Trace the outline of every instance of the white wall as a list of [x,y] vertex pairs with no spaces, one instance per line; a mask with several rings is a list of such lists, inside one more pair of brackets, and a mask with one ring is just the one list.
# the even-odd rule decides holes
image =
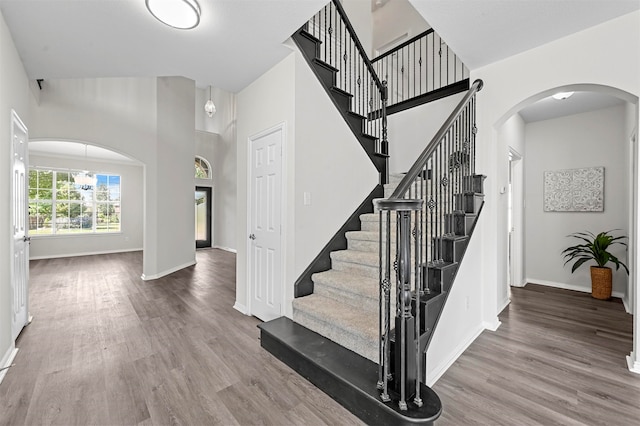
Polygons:
[[388,117],[389,165],[390,173],[402,173],[407,172],[444,122],[453,111],[455,107],[465,94],[461,93],[390,115]]
[[[311,70],[296,48],[294,52],[238,95],[238,239],[236,307],[242,310],[247,306],[247,227],[247,143],[249,137],[282,122],[286,123],[287,138],[284,149],[285,178],[283,182],[285,199],[284,238],[284,295],[283,315],[291,316],[295,280],[378,183],[378,173]],[[304,191],[311,195],[311,205],[303,205]]]
[[[195,245],[193,241],[193,165],[195,137],[194,128],[195,88],[193,82],[182,78],[163,78],[116,78],[44,80],[39,102],[33,99],[30,106],[31,123],[30,134],[31,139],[65,140],[80,141],[110,149],[128,156],[144,164],[145,195],[143,275],[148,280],[171,272],[193,261],[195,257]],[[178,250],[186,250],[178,256],[173,255]],[[182,205],[186,200],[189,196],[188,207]]]
[[[482,269],[478,275],[483,288],[483,315],[485,324],[498,325],[497,314],[497,260],[506,256],[506,238],[499,233],[502,225],[497,222],[499,207],[499,189],[506,182],[497,180],[505,175],[502,171],[508,163],[501,161],[504,146],[499,146],[498,129],[509,117],[526,105],[550,95],[557,89],[571,87],[575,85],[590,85],[627,98],[627,101],[636,102],[640,91],[640,12],[634,12],[509,58],[471,71],[471,81],[480,78],[484,80],[485,86],[478,96],[478,169],[487,175],[486,186],[485,210],[480,220],[483,235],[492,236],[484,241],[485,245],[482,256]],[[634,353],[640,353],[640,343],[637,334],[634,339]],[[636,331],[640,326],[640,314],[634,317]],[[637,253],[633,263],[638,262]],[[610,46],[619,46],[615,50]],[[640,371],[640,361],[637,367]]]
[[[561,253],[568,246],[577,244],[579,240],[565,237],[570,233],[588,231],[595,233],[620,228],[614,235],[629,235],[628,224],[629,201],[628,196],[630,176],[627,160],[627,136],[625,132],[625,105],[621,104],[611,108],[526,124],[525,130],[527,150],[525,180],[525,188],[527,207],[525,214],[526,232],[525,241],[527,281],[552,284],[587,292],[591,291],[589,267],[593,262],[571,273],[570,265],[563,267],[564,262]],[[587,213],[573,212],[543,212],[543,172],[597,166],[605,167],[604,211]],[[619,297],[626,293],[627,276],[622,268],[617,272],[614,267],[613,290]],[[626,262],[626,249],[612,246],[612,253]]]
[[81,255],[141,250],[143,246],[143,167],[139,165],[128,165],[120,163],[107,163],[74,158],[51,157],[40,155],[30,155],[30,166],[48,167],[55,169],[91,170],[96,172],[116,174],[121,176],[121,232],[113,234],[69,235],[31,236],[30,259],[36,259],[62,257]]
[[[150,208],[157,209],[157,221],[155,229],[147,224],[147,230],[156,234],[158,247],[157,256],[158,272],[148,277],[152,279],[165,274],[166,271],[172,272],[195,263],[195,253],[194,230],[195,226],[194,209],[194,189],[193,185],[195,148],[195,130],[193,124],[195,113],[195,84],[193,80],[181,77],[159,77],[157,81],[157,160],[156,174],[148,176],[156,181],[158,193],[156,206]],[[145,251],[149,248],[145,244]]]
[[375,52],[383,53],[389,49],[380,50],[381,47],[387,45],[392,42],[396,45],[405,41],[427,30],[431,27],[425,20],[420,13],[418,13],[408,0],[391,0],[373,12],[373,28],[372,45]]
[[371,10],[371,4],[370,0],[342,0],[341,3],[355,31],[357,36],[370,59],[373,58],[373,46],[372,42],[373,32],[373,16]]
[[14,343],[11,338],[11,288],[10,271],[12,255],[10,215],[10,190],[11,162],[10,155],[11,149],[10,124],[11,110],[14,109],[29,129],[30,121],[28,103],[29,95],[28,80],[21,60],[16,50],[12,37],[0,11],[0,159],[0,200],[4,200],[0,205],[0,367],[4,367],[14,349]]

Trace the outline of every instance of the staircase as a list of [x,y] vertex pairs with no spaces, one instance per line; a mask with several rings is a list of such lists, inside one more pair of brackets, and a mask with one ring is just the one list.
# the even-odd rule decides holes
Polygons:
[[[293,306],[293,321],[318,333],[374,362],[379,362],[378,310],[379,306],[379,217],[375,212],[360,215],[361,230],[346,232],[347,249],[331,252],[332,269],[313,274],[314,294],[294,299]],[[404,175],[391,175],[389,184],[384,185],[385,198],[391,194]]]
[[[482,88],[482,81],[475,82],[406,174],[388,175],[387,106],[387,84],[379,80],[338,0],[333,0],[292,37],[341,115],[380,174],[380,183],[384,185],[384,197],[371,201],[382,189],[378,187],[351,217],[296,282],[292,320],[283,317],[261,325],[261,345],[369,424],[432,424],[440,415],[442,407],[438,396],[425,385],[427,351],[483,205],[483,176],[475,173],[475,93]],[[437,94],[421,94],[422,100],[443,95],[443,86]],[[463,79],[453,84],[467,84]]]

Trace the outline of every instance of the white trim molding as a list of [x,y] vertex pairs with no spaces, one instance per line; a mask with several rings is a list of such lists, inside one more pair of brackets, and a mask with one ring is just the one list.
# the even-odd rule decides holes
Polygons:
[[[499,304],[498,310],[498,314],[499,314],[510,304],[511,300],[512,299],[507,298],[500,306]],[[495,331],[494,329],[493,331]]]
[[637,357],[635,353],[636,352],[631,352],[631,354],[630,355],[626,357],[629,370],[634,373],[640,374],[640,361]]
[[148,275],[143,274],[141,275],[141,279],[145,281],[153,280],[158,279],[165,276],[185,268],[196,264],[195,260],[174,267],[156,274],[146,276]]
[[248,311],[246,306],[236,301],[233,306],[234,309],[245,315],[250,315]]
[[222,246],[214,246],[211,248],[218,249],[233,253],[237,253],[237,250],[233,248]]
[[143,251],[143,248],[132,248],[130,249],[120,249],[101,251],[86,252],[65,254],[54,255],[50,255],[38,256],[30,257],[30,260],[36,260],[51,259],[60,258],[75,257],[88,256],[109,254],[130,252]]
[[3,357],[0,361],[0,368],[6,368],[0,372],[0,382],[1,384],[5,376],[8,371],[8,367],[10,367],[12,363],[16,356],[19,349],[15,347],[13,342],[7,350]]
[[[537,279],[533,278],[527,278],[527,283],[547,286],[557,288],[575,291],[586,293],[591,293],[590,289],[580,286],[569,284]],[[623,299],[624,298],[624,294],[620,292],[612,292],[612,297]]]

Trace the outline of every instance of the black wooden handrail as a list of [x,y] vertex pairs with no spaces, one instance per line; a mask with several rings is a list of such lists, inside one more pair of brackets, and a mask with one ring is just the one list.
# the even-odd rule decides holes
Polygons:
[[434,32],[435,31],[431,28],[419,34],[404,42],[388,51],[381,54],[371,60],[371,63],[374,63],[379,60],[394,53],[416,41],[423,37],[424,37]]
[[447,119],[403,178],[389,198],[394,199],[404,198],[404,196],[411,186],[416,178],[422,173],[427,160],[430,158],[451,126],[458,117],[467,103],[476,93],[482,89],[484,82],[480,79],[476,79],[464,97],[460,101],[454,110]]
[[382,83],[379,78],[366,51],[362,45],[344,9],[339,0],[332,0],[332,2],[335,6],[347,29],[348,30],[355,45],[363,59],[364,63],[372,77],[373,80],[376,86],[380,91],[383,97],[382,99],[386,99],[386,92],[383,88]]

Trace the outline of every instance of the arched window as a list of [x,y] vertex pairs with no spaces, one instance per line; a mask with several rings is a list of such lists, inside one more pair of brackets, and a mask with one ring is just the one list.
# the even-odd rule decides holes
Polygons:
[[201,157],[197,156],[195,158],[195,178],[202,179],[212,179],[211,172],[211,167],[208,161]]

